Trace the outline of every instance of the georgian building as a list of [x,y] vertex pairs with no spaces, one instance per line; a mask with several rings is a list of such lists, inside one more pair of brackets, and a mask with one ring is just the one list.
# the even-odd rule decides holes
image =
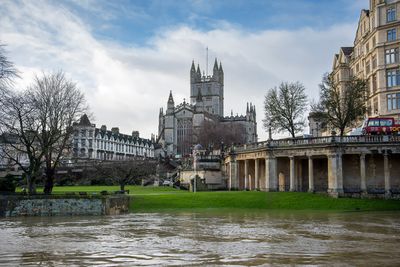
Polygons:
[[247,104],[247,108],[246,115],[240,116],[239,115],[233,116],[232,111],[230,116],[224,118],[224,73],[221,62],[219,65],[215,58],[212,76],[202,75],[199,65],[196,68],[193,61],[190,71],[190,103],[184,102],[176,106],[171,91],[167,102],[167,109],[165,113],[161,107],[159,117],[158,140],[168,155],[186,155],[191,153],[191,148],[196,142],[196,132],[201,128],[204,121],[213,121],[232,126],[239,125],[245,129],[246,139],[247,143],[257,142],[257,127],[255,106]]
[[334,56],[333,67],[332,73],[334,80],[340,84],[346,82],[352,76],[358,77],[366,80],[368,86],[367,117],[393,117],[398,120],[400,119],[400,60],[399,56],[400,42],[400,0],[370,0],[370,10],[362,10],[360,16],[353,46],[349,47],[341,47],[339,53]]
[[73,158],[80,159],[114,160],[127,160],[134,159],[138,157],[143,157],[154,158],[154,145],[151,140],[145,139],[139,137],[139,132],[135,131],[130,135],[123,134],[119,132],[119,128],[115,127],[110,130],[104,125],[96,129],[96,125],[91,123],[86,115],[83,115],[78,123],[74,124],[73,144],[72,145],[73,149],[72,153]]

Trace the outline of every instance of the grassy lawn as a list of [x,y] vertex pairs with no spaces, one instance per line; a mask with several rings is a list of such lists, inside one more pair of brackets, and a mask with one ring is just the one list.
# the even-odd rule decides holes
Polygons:
[[[336,199],[324,195],[307,193],[287,192],[226,191],[204,192],[193,193],[168,187],[156,187],[126,186],[126,189],[130,191],[132,198],[130,205],[131,212],[149,212],[172,211],[194,211],[227,209],[232,210],[307,210],[330,211],[383,211],[396,210],[400,211],[400,200],[357,199],[343,198]],[[119,186],[56,186],[53,190],[53,194],[61,194],[69,192],[79,192],[98,193],[104,190],[111,192],[119,190]],[[39,187],[38,192],[43,191]]]
[[351,199],[347,198],[334,199],[327,196],[315,194],[288,192],[281,193],[273,192],[242,192],[244,191],[226,192],[205,192],[177,194],[141,195],[134,196],[130,206],[131,212],[156,212],[166,210],[200,210],[219,209],[274,210],[315,210],[326,211],[330,210],[335,211],[372,211],[395,210],[400,210],[400,201],[392,200]]

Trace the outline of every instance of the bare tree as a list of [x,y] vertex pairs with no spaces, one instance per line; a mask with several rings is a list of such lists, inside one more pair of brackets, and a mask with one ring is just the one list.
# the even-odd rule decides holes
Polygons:
[[21,168],[26,178],[29,193],[33,193],[35,180],[40,176],[40,170],[44,154],[44,152],[41,148],[37,138],[39,129],[38,121],[36,120],[34,107],[31,100],[27,96],[26,92],[20,93],[9,91],[0,98],[0,126],[1,142],[0,142],[2,154],[1,156],[6,159],[12,164],[14,164]]
[[[78,119],[86,110],[85,102],[83,94],[77,89],[75,84],[67,80],[62,72],[52,74],[44,75],[40,78],[36,77],[34,84],[23,93],[7,92],[5,97],[1,98],[0,103],[0,127],[3,140],[2,145],[5,156],[12,162],[20,167],[24,171],[27,181],[29,193],[34,193],[34,186],[35,180],[39,177],[41,169],[44,165],[44,170],[46,179],[45,186],[45,193],[51,193],[53,185],[55,171],[60,161],[61,157],[66,151],[71,143],[72,123]],[[29,163],[25,163],[24,156]]]
[[87,109],[84,96],[76,86],[76,84],[66,79],[65,75],[61,72],[51,74],[43,75],[43,77],[36,77],[34,83],[29,90],[29,96],[33,103],[35,114],[39,124],[39,129],[37,138],[44,153],[45,171],[46,180],[44,190],[45,193],[51,193],[53,187],[55,170],[58,166],[62,155],[66,153],[71,144],[72,124],[80,118]]
[[230,145],[236,143],[242,144],[246,142],[246,131],[243,125],[238,124],[229,122],[209,121],[204,121],[199,129],[197,133],[197,142],[201,144],[205,148],[211,147],[215,149],[220,149],[221,144]]
[[143,160],[139,159],[138,160],[120,161],[116,161],[100,162],[96,163],[95,167],[96,173],[93,175],[98,175],[105,176],[112,179],[112,181],[120,185],[120,189],[121,191],[125,190],[125,185],[136,184],[140,184],[141,180],[142,179],[156,174],[157,165],[157,161],[147,159]]
[[5,54],[4,47],[5,46],[0,44],[0,90],[3,90],[8,86],[12,85],[13,83],[14,78],[19,77],[18,72],[13,63],[7,59],[7,58]]
[[276,86],[268,91],[265,97],[264,105],[265,115],[265,119],[263,120],[264,126],[267,130],[270,126],[274,131],[279,132],[288,131],[294,139],[296,133],[302,131],[305,125],[304,113],[305,113],[307,106],[307,98],[304,86],[298,82],[294,83],[282,82],[277,90]]
[[312,105],[312,111],[317,119],[331,127],[339,130],[340,136],[344,135],[346,128],[353,126],[364,117],[366,110],[366,102],[368,95],[367,87],[365,80],[353,77],[352,77],[347,81],[341,83],[335,82],[332,75],[327,74],[323,77],[323,81],[320,85],[320,99],[318,103]]

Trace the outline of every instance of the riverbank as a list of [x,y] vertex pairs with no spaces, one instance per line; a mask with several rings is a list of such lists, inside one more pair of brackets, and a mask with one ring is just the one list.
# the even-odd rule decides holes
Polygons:
[[318,194],[291,192],[268,192],[218,191],[216,192],[205,192],[178,194],[137,195],[133,197],[129,208],[131,212],[154,212],[165,211],[192,210],[227,209],[236,210],[234,209],[257,210],[306,210],[329,211],[400,211],[400,201],[396,200],[368,199],[334,198]]
[[[268,192],[246,191],[220,191],[191,193],[187,191],[175,189],[170,187],[157,187],[125,186],[132,198],[129,207],[130,212],[150,212],[173,211],[198,211],[214,209],[247,210],[305,210],[328,211],[400,211],[400,200],[369,199],[332,198],[325,195],[308,193],[292,192]],[[120,190],[118,186],[66,186],[62,187],[54,187],[53,194],[62,194],[72,192],[86,192],[89,194],[98,194],[102,191],[106,191],[111,192]]]

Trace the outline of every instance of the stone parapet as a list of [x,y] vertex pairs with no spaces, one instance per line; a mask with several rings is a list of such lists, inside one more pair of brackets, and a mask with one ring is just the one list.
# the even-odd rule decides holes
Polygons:
[[34,216],[66,216],[89,215],[115,215],[128,212],[130,197],[125,195],[112,195],[100,196],[102,195],[90,196],[46,195],[22,196],[24,195],[0,195],[0,217]]

